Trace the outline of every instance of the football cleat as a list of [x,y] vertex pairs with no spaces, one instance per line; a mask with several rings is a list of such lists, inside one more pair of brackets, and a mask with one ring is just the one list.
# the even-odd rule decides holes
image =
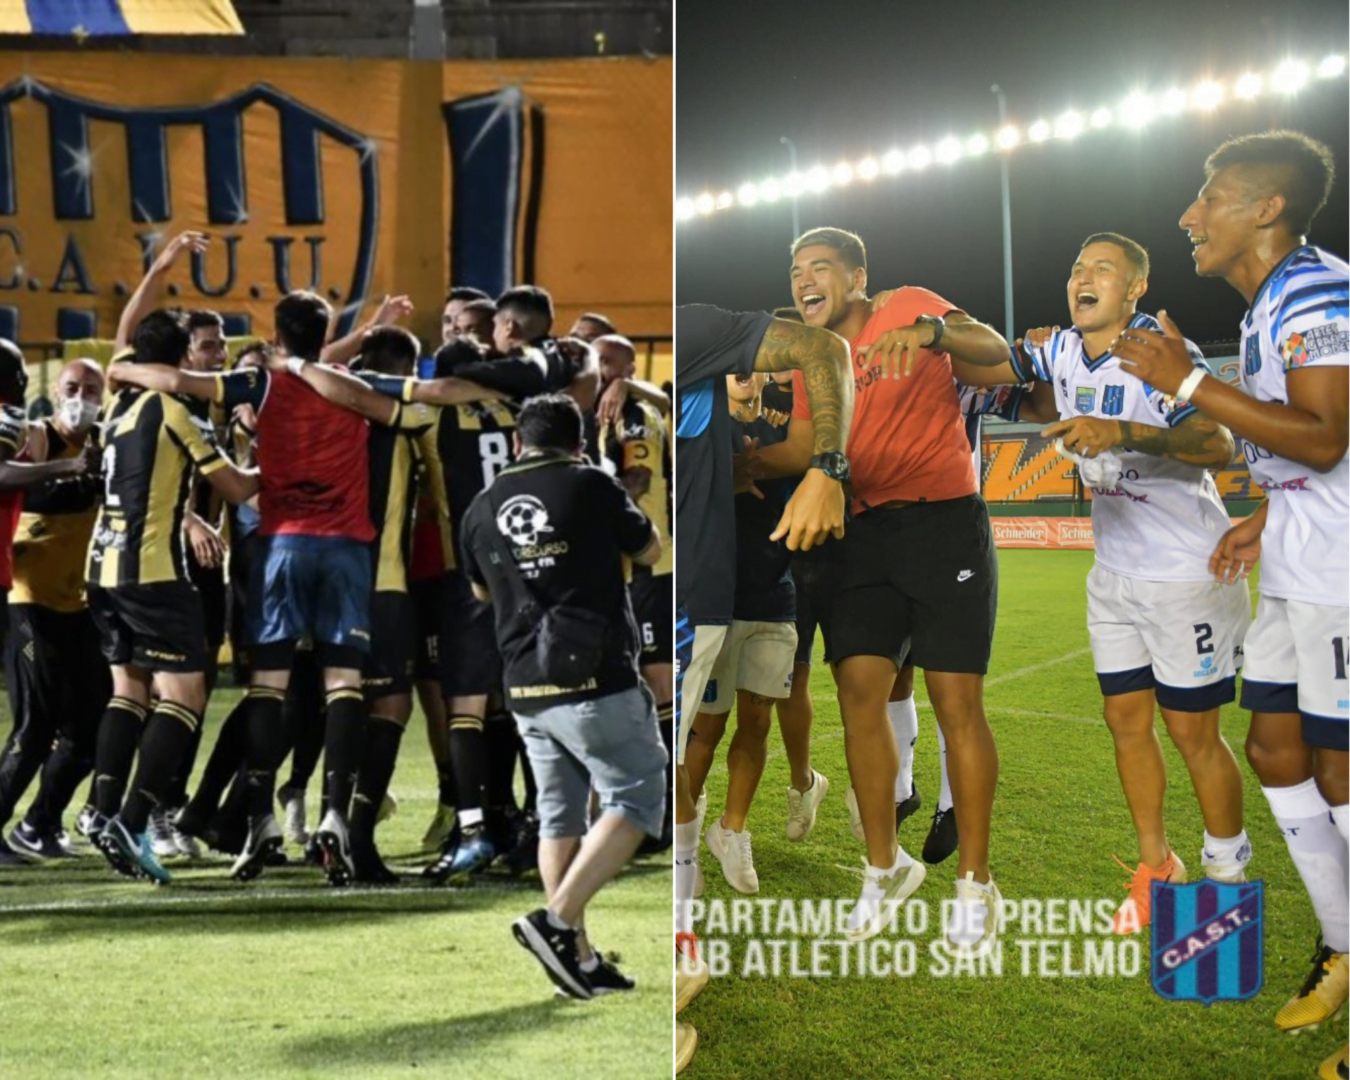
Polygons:
[[92,841],[106,826],[108,818],[99,812],[92,804],[86,804],[79,812],[76,819],[76,831],[82,836]]
[[588,1000],[594,996],[588,980],[581,967],[577,946],[577,931],[570,928],[558,928],[549,920],[547,910],[540,908],[516,920],[512,925],[513,934],[520,945],[532,953],[556,986],[570,996],[582,1000]]
[[241,851],[231,868],[230,878],[240,881],[250,881],[261,875],[270,862],[272,854],[280,851],[283,841],[281,829],[273,815],[269,814],[251,825]]
[[36,862],[74,857],[74,853],[61,845],[56,834],[41,835],[26,822],[20,822],[9,834],[8,843],[11,850],[17,855]]
[[813,781],[809,788],[803,792],[789,787],[787,795],[788,803],[788,814],[786,828],[786,839],[797,842],[804,840],[814,827],[817,809],[829,791],[829,780],[817,771],[813,769]]
[[309,841],[307,826],[304,789],[285,786],[277,790],[277,799],[283,810],[283,834],[285,839],[291,843],[304,847]]
[[954,808],[950,807],[946,809],[939,808],[935,810],[931,825],[922,850],[922,857],[925,863],[936,865],[944,861],[959,848],[959,840],[956,817]]
[[435,814],[422,839],[420,851],[424,854],[431,854],[441,851],[449,841],[456,817],[455,807],[440,803]]
[[146,833],[132,834],[118,816],[114,816],[99,836],[96,842],[115,869],[129,877],[150,880],[157,884],[167,884],[171,879],[170,874],[157,860]]
[[[1131,879],[1127,886],[1128,896],[1115,913],[1112,924],[1112,933],[1123,935],[1136,932],[1151,923],[1151,886],[1154,881],[1181,883],[1186,882],[1186,867],[1174,852],[1169,852],[1168,859],[1158,868],[1149,867],[1142,862],[1133,870]],[[1128,871],[1129,866],[1117,858],[1116,862]]]
[[912,861],[907,865],[886,871],[873,867],[863,858],[864,869],[860,872],[864,882],[861,895],[845,922],[844,937],[851,942],[863,941],[880,933],[891,919],[894,906],[904,901],[918,889],[926,876],[926,867],[921,863]]
[[983,887],[974,882],[973,871],[956,881],[956,902],[944,912],[944,941],[952,954],[963,959],[980,958],[991,951],[997,938],[1002,897],[992,879]]
[[1350,1080],[1350,1045],[1343,1048],[1322,1062],[1318,1072],[1318,1080]]
[[336,810],[330,808],[320,824],[315,836],[323,855],[323,868],[329,884],[335,886],[344,886],[351,882],[355,874],[350,838],[346,821]]
[[751,895],[759,892],[759,882],[753,863],[751,844],[751,834],[746,830],[736,832],[724,828],[719,820],[710,826],[705,838],[708,848],[718,859],[721,864],[726,881],[738,892]]
[[518,828],[515,845],[502,859],[512,875],[519,876],[538,869],[538,849],[539,841],[537,817],[531,812],[523,815]]
[[496,852],[485,832],[479,827],[466,828],[459,843],[446,851],[438,861],[425,869],[422,875],[439,885],[453,880],[459,883],[479,873],[487,867],[495,856]]
[[916,786],[912,782],[910,794],[906,799],[895,803],[895,823],[898,830],[902,823],[915,813],[922,805],[922,800]]
[[697,997],[709,982],[710,975],[706,964],[699,955],[699,942],[696,934],[690,933],[677,933],[675,937],[676,953],[675,981],[676,985],[676,1014],[680,1012]]
[[354,872],[352,880],[359,883],[386,886],[399,884],[400,878],[383,861],[374,843],[373,838],[359,838],[353,834],[351,838],[351,847]]
[[1291,1034],[1315,1031],[1324,1022],[1335,1016],[1346,1002],[1350,970],[1345,953],[1334,953],[1330,947],[1324,945],[1319,937],[1312,970],[1298,993],[1281,1008],[1275,1018],[1276,1027]]
[[156,857],[160,859],[179,855],[179,851],[173,835],[172,819],[166,809],[158,807],[150,812],[147,831],[152,850]]

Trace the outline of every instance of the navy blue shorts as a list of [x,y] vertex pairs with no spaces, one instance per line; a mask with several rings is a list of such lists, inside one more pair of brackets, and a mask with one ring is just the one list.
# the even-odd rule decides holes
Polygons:
[[264,556],[254,562],[250,584],[249,641],[255,647],[279,643],[293,643],[308,637],[320,653],[328,646],[365,655],[371,647],[372,560],[369,545],[344,537],[269,536]]

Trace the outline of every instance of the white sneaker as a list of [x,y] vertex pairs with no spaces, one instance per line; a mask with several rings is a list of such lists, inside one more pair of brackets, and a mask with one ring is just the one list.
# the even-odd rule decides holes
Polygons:
[[758,878],[753,865],[751,846],[751,834],[747,831],[737,832],[724,828],[719,820],[711,825],[705,837],[709,850],[719,859],[726,881],[737,891],[744,894],[756,894],[759,890]]
[[199,859],[204,855],[198,840],[182,832],[174,825],[171,831],[177,854],[192,859]]
[[284,814],[283,833],[287,841],[302,847],[308,843],[309,839],[303,790],[284,786],[276,792],[278,800],[282,806]]
[[948,948],[956,957],[975,959],[990,953],[997,938],[1001,896],[992,878],[987,885],[979,885],[974,881],[973,872],[969,872],[956,882],[956,902],[945,906],[943,933]]
[[162,808],[156,808],[150,812],[147,828],[148,836],[153,854],[160,859],[179,855],[179,850],[173,836],[173,826],[169,812]]
[[861,842],[866,842],[862,821],[854,790],[850,787],[846,794],[845,799],[850,818],[850,827],[855,838]]
[[789,787],[787,795],[788,803],[788,815],[786,827],[786,838],[795,842],[804,840],[814,827],[817,809],[829,791],[829,781],[824,775],[813,769],[813,781],[805,793]]
[[[845,922],[844,935],[848,941],[857,942],[876,936],[891,921],[892,911],[919,888],[926,876],[927,870],[921,862],[909,860],[908,865],[898,865],[887,871],[872,866],[864,859],[863,884],[862,895]],[[902,848],[897,851],[897,864],[909,858]]]

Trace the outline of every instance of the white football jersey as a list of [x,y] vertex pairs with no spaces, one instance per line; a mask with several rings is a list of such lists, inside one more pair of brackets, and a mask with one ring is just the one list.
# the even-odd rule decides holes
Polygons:
[[[1113,449],[1121,461],[1122,477],[1112,489],[1092,488],[1092,516],[1097,562],[1120,576],[1152,581],[1209,581],[1208,559],[1231,522],[1211,474],[1201,467],[1120,447]],[[1089,416],[1160,427],[1174,427],[1196,411],[1193,406],[1183,405],[1130,374],[1110,352],[1096,358],[1087,358],[1079,330],[1071,328],[1058,332],[1041,348],[1023,346],[1038,379],[1052,380],[1061,419]],[[1128,326],[1161,332],[1161,325],[1151,316],[1140,313],[1134,316]],[[1189,340],[1186,344],[1197,365],[1206,366],[1199,350]]]
[[[1262,538],[1260,591],[1268,596],[1323,605],[1348,606],[1350,589],[1350,453],[1327,473],[1281,457],[1243,438],[1243,450],[1253,479],[1266,493],[1271,505]],[[1292,251],[1264,281],[1242,323],[1241,387],[1258,400],[1286,403],[1288,373],[1310,367],[1346,367],[1350,362],[1350,271],[1343,260],[1309,245]]]

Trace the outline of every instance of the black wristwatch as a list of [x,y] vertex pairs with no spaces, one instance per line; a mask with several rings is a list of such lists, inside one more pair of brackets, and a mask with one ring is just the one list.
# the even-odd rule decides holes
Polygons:
[[945,329],[945,320],[939,316],[925,314],[918,316],[915,320],[914,325],[926,324],[934,327],[934,336],[932,342],[926,347],[938,351]]
[[850,476],[850,471],[848,459],[841,451],[831,451],[812,456],[808,463],[808,468],[818,468],[830,478],[843,483],[849,482]]

